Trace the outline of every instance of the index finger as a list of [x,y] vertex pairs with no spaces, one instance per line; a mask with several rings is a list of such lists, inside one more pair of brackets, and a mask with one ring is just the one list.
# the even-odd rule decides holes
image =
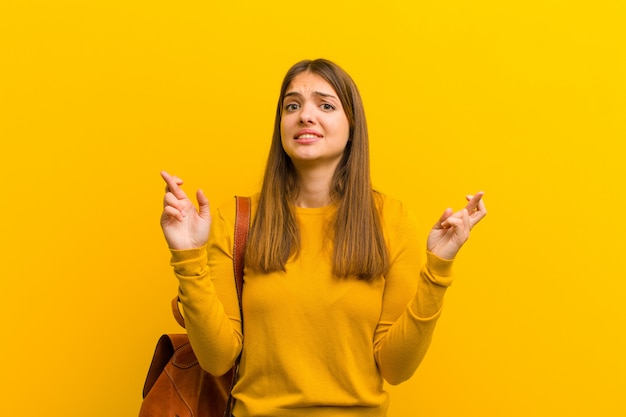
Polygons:
[[186,198],[186,195],[180,186],[175,177],[172,176],[165,171],[161,171],[160,175],[161,175],[167,185],[167,189],[178,199],[182,199]]
[[482,198],[485,192],[481,191],[479,192],[478,192],[470,198],[466,206],[466,210],[467,209],[469,213],[471,213],[477,209]]

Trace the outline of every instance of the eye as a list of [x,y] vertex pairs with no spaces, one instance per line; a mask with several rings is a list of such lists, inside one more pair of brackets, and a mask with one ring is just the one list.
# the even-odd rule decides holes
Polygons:
[[288,111],[294,111],[298,109],[299,107],[300,106],[296,103],[290,103],[285,105],[285,110]]
[[329,111],[337,109],[332,104],[328,103],[323,103],[320,107],[323,109],[321,110]]

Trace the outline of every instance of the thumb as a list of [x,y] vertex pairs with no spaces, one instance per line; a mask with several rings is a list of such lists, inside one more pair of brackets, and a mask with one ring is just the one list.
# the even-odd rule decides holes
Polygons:
[[447,208],[442,214],[438,221],[437,221],[433,227],[435,229],[449,228],[450,226],[449,222],[448,220],[453,213],[453,211],[451,208]]
[[204,219],[209,219],[210,217],[210,207],[208,199],[207,199],[202,190],[199,189],[196,193],[196,197],[198,202],[199,208],[199,216]]

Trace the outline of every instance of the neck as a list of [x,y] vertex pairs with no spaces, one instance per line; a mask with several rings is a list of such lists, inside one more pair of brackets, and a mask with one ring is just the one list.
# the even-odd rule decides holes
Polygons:
[[335,169],[335,167],[318,167],[314,168],[306,169],[301,168],[297,170],[300,182],[299,187],[299,194],[294,204],[299,207],[308,208],[324,207],[331,203],[330,193],[330,189]]

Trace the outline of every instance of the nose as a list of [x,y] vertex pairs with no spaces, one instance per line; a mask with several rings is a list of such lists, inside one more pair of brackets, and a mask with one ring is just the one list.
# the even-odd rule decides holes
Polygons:
[[312,105],[307,103],[304,103],[301,108],[301,110],[299,116],[299,122],[302,124],[313,124],[314,122],[314,110]]

